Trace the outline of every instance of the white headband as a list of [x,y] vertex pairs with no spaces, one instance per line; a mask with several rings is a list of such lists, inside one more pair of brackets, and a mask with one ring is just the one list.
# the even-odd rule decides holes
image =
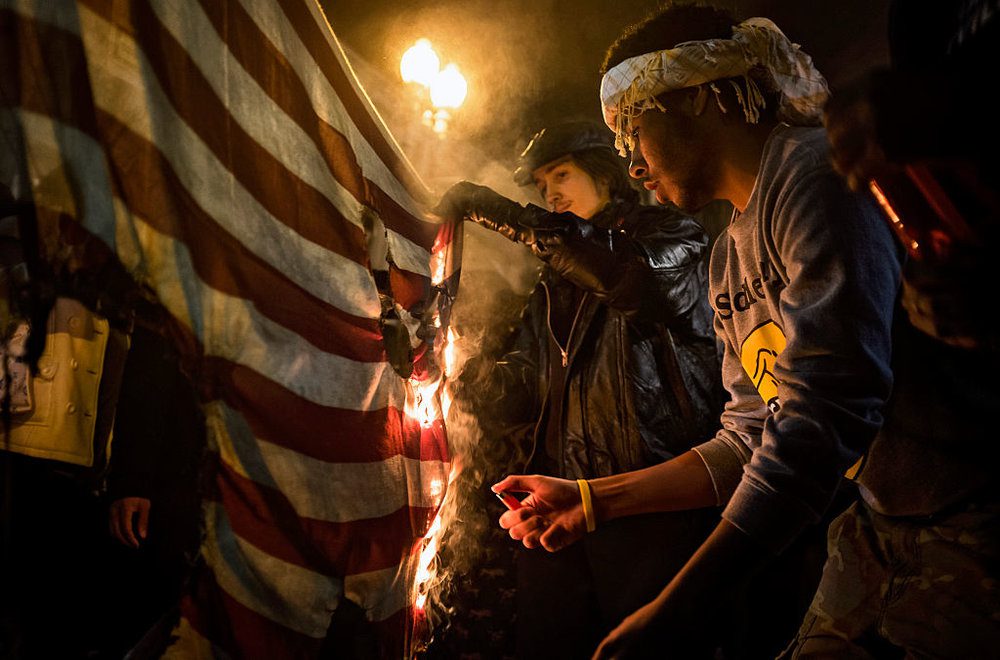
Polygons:
[[[630,126],[632,118],[653,107],[665,110],[656,97],[667,92],[728,78],[744,77],[745,91],[733,81],[739,102],[749,122],[756,123],[760,111],[766,104],[756,83],[747,72],[760,67],[780,93],[779,119],[798,125],[819,125],[823,105],[830,94],[824,76],[814,67],[810,57],[788,39],[773,22],[765,18],[751,18],[733,27],[732,39],[714,39],[681,43],[671,49],[649,53],[625,60],[607,72],[602,80],[600,93],[605,122],[616,134],[615,146],[623,156],[633,147]],[[712,89],[718,96],[719,90],[712,85]]]

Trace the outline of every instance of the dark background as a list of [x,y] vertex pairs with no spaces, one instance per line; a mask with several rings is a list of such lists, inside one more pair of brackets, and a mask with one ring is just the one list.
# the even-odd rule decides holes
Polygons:
[[[385,99],[394,91],[371,89],[391,85],[403,89],[398,70],[400,55],[420,37],[429,38],[444,63],[455,62],[469,82],[469,96],[452,123],[448,140],[458,141],[507,166],[537,129],[566,118],[600,118],[598,97],[599,71],[605,50],[626,26],[640,19],[660,5],[659,0],[608,1],[602,0],[402,0],[387,2],[367,0],[324,0],[325,9],[335,32],[358,63],[359,75],[394,132],[399,133],[406,120],[398,107],[401,101]],[[808,52],[834,88],[856,77],[868,67],[887,62],[886,31],[887,0],[723,0],[717,4],[729,9],[738,19],[761,15],[772,19],[795,42]]]

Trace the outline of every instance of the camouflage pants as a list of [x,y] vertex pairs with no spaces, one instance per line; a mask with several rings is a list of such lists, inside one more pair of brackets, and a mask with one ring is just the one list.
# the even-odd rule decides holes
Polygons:
[[1000,505],[970,507],[942,518],[914,519],[889,518],[876,513],[861,503],[856,503],[831,523],[828,538],[828,556],[821,581],[797,638],[781,658],[1000,658]]

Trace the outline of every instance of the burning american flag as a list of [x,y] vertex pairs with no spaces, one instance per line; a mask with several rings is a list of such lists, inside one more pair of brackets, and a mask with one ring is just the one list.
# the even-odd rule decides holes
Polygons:
[[429,194],[370,105],[316,0],[0,0],[0,183],[35,206],[42,259],[66,270],[99,258],[116,258],[136,281],[150,289],[174,319],[169,330],[191,362],[203,399],[210,451],[217,457],[211,493],[204,506],[203,568],[183,604],[177,642],[167,654],[179,657],[313,657],[321,647],[333,613],[346,598],[360,606],[385,656],[405,656],[414,613],[416,559],[430,544],[424,540],[447,488],[450,464],[440,399],[442,340],[457,283],[461,229],[427,222],[422,215]]

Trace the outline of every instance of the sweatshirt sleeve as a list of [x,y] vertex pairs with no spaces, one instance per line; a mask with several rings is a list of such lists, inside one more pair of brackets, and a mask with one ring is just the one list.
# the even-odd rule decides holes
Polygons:
[[787,344],[775,363],[780,408],[765,420],[759,446],[752,455],[722,517],[776,551],[786,546],[806,525],[816,521],[828,507],[845,471],[861,457],[882,424],[882,411],[891,389],[891,330],[900,274],[899,252],[888,228],[868,199],[850,194],[841,180],[826,166],[800,176],[777,195],[770,218],[771,236],[785,272],[786,285],[778,299]]
[[[724,377],[733,397],[723,416],[723,428],[713,440],[697,449],[712,474],[720,500],[724,502],[730,485],[738,478],[722,517],[775,552],[787,546],[805,526],[817,521],[831,502],[846,470],[863,454],[882,424],[882,414],[892,386],[891,357],[892,323],[900,275],[899,249],[876,208],[865,198],[849,193],[840,178],[827,167],[815,167],[776,190],[762,221],[771,227],[765,232],[779,258],[785,285],[777,300],[786,343],[774,366],[780,408],[763,418],[760,399],[753,403],[748,381],[736,373],[741,368],[733,346],[727,346]],[[736,473],[734,460],[747,459],[740,475]]]
[[[768,411],[757,391],[747,376],[738,357],[729,342],[726,342],[722,362],[722,376],[723,384],[730,396],[721,415],[721,427],[713,439],[693,448],[705,464],[712,480],[718,506],[724,506],[729,501],[740,482],[743,475],[743,466],[751,460],[752,448],[758,446]],[[723,337],[718,318],[716,318],[716,333]]]

